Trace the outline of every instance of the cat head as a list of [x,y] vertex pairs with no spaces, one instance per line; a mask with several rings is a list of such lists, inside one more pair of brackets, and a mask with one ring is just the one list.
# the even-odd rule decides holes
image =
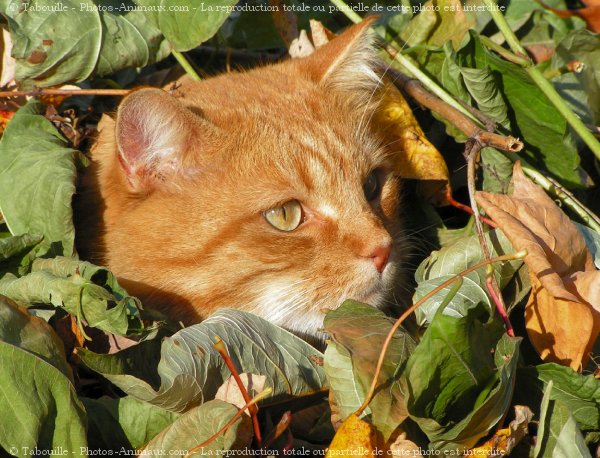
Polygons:
[[171,94],[158,89],[141,89],[123,99],[115,121],[105,118],[93,155],[98,192],[102,202],[99,240],[81,243],[102,247],[101,257],[128,289],[148,303],[190,324],[219,307],[235,307],[254,312],[297,333],[314,337],[322,323],[324,310],[336,308],[347,297],[383,306],[395,287],[403,251],[398,203],[399,185],[383,143],[370,126],[379,86],[372,36],[365,24],[357,25],[307,57],[241,73],[226,74],[199,82],[185,81]]

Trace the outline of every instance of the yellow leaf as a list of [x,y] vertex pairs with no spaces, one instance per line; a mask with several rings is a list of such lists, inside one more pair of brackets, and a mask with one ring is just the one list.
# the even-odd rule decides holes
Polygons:
[[376,456],[377,448],[377,433],[374,427],[368,423],[358,418],[355,414],[351,414],[342,424],[336,433],[329,447],[325,456],[327,458],[335,458],[341,456],[369,457]]
[[447,165],[438,150],[428,141],[413,114],[408,104],[398,89],[389,81],[385,81],[383,91],[383,97],[373,121],[374,127],[380,131],[384,138],[385,143],[392,153],[396,173],[403,178],[422,180],[426,179],[427,183],[422,183],[424,197],[435,205],[446,205],[445,191],[449,177]]

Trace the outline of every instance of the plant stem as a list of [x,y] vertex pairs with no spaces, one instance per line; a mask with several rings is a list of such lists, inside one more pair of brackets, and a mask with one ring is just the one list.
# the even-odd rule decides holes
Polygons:
[[29,91],[0,91],[0,98],[11,97],[29,96],[36,97],[42,95],[73,96],[83,95],[104,96],[125,96],[132,91],[128,89],[57,89],[35,88]]
[[529,61],[528,58],[521,57],[516,55],[487,37],[483,35],[479,37],[483,45],[497,53],[505,59],[511,62],[523,67],[529,65]]
[[489,260],[485,260],[474,265],[449,279],[438,286],[428,293],[406,310],[394,324],[390,330],[384,342],[381,352],[374,374],[373,380],[364,400],[363,404],[359,407],[355,413],[358,417],[365,410],[372,399],[374,395],[381,370],[388,349],[395,333],[404,321],[419,307],[436,294],[459,279],[480,268],[493,263],[517,260],[522,259],[527,255],[527,251],[525,250],[519,252],[500,256]]
[[196,81],[200,81],[201,79],[200,77],[186,58],[181,52],[175,51],[171,53],[183,68],[188,76],[189,76]]
[[268,387],[263,390],[263,391],[253,398],[245,405],[218,431],[212,436],[202,443],[194,447],[186,454],[184,458],[190,457],[196,453],[201,451],[204,447],[213,441],[222,434],[224,434],[243,413],[247,409],[255,405],[259,401],[266,397],[272,393],[272,389]]
[[330,4],[331,3],[339,9],[342,13],[346,15],[346,17],[356,24],[362,22],[362,17],[354,11],[342,0],[330,0]]
[[545,78],[543,74],[533,63],[511,29],[504,16],[497,7],[495,0],[482,0],[487,7],[496,25],[505,38],[512,51],[520,58],[526,61],[521,65],[534,82],[556,108],[598,159],[600,159],[600,143],[579,118],[572,111],[557,92],[552,84]]
[[[249,394],[241,379],[238,371],[230,357],[225,345],[220,337],[216,337],[216,343],[212,346],[220,355],[232,374],[245,402],[250,403],[251,399]],[[256,405],[252,405],[248,410],[252,420],[256,443],[260,448],[262,445],[262,436],[259,425],[257,413],[258,409]]]
[[[480,214],[475,197],[475,181],[477,164],[479,162],[482,145],[477,138],[472,138],[467,141],[464,154],[467,161],[467,182],[470,201],[475,221],[475,226],[476,232],[485,260],[491,260],[490,252],[486,241]],[[486,273],[486,286],[499,314],[503,320],[509,336],[514,337],[514,332],[506,311],[506,307],[497,281],[492,266],[488,265],[488,270]]]

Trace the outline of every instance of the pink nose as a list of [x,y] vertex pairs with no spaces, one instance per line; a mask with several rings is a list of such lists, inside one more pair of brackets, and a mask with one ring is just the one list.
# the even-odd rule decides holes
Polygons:
[[371,258],[378,272],[382,272],[387,264],[390,254],[392,248],[392,244],[383,244],[385,245],[380,245],[375,248],[367,257]]

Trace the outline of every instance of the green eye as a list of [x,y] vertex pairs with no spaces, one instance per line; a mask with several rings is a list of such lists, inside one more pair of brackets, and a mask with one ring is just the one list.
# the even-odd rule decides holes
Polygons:
[[277,229],[288,232],[296,229],[300,224],[302,220],[302,208],[300,203],[296,200],[291,200],[278,207],[272,208],[264,212],[264,216],[268,223]]
[[379,184],[376,171],[372,171],[367,177],[363,185],[363,190],[366,198],[369,202],[373,200],[378,196],[379,192]]

